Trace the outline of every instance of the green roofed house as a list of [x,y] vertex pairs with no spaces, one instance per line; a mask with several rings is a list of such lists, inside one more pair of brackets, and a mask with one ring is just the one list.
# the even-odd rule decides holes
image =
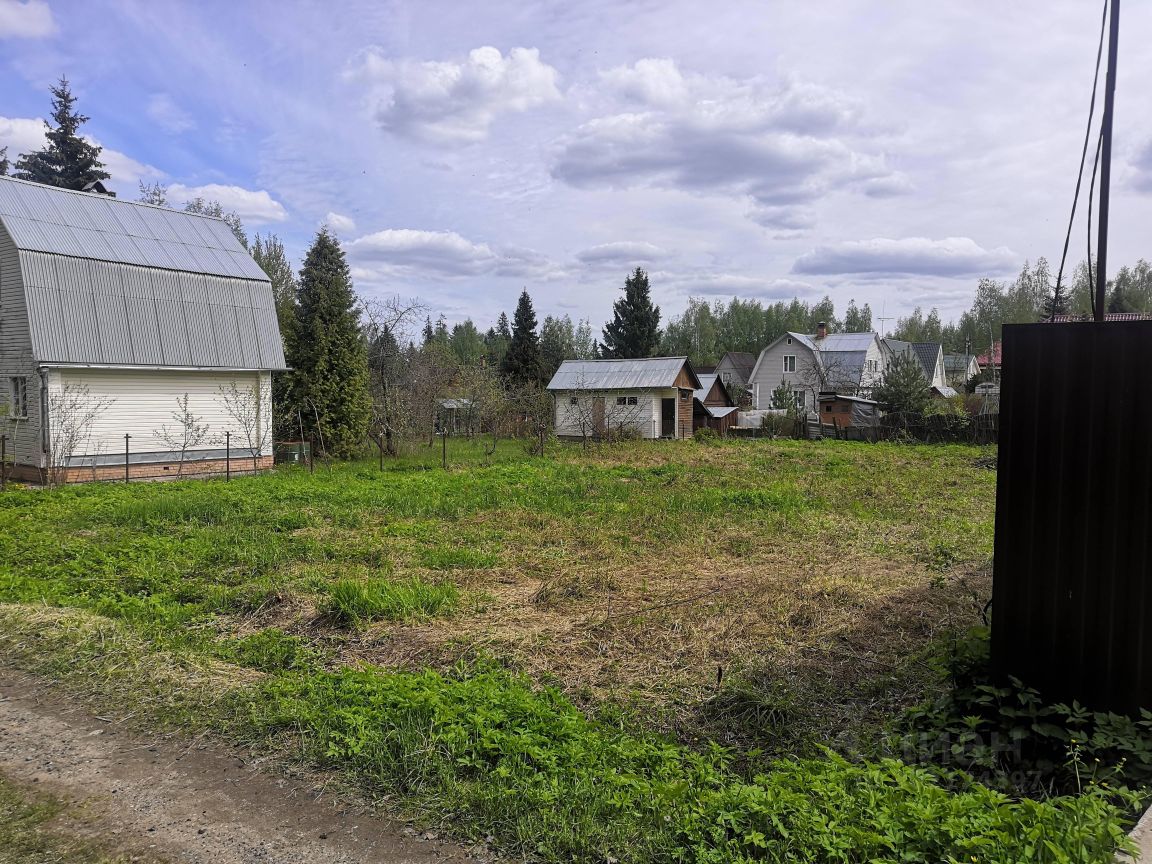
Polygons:
[[[80,192],[0,177],[0,393],[4,396],[3,422],[9,475],[33,481],[94,479],[121,476],[162,477],[182,472],[224,472],[226,450],[236,461],[232,471],[271,464],[271,373],[286,368],[269,279],[221,219],[116,199],[99,191]],[[205,429],[193,448],[181,447],[181,428],[173,416],[186,395],[188,411]]]

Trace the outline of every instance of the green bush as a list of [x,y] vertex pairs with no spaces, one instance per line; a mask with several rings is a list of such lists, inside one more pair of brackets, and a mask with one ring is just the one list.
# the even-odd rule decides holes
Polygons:
[[535,689],[524,679],[497,668],[481,668],[446,677],[432,671],[392,673],[369,670],[286,676],[268,682],[247,706],[248,719],[260,731],[293,730],[302,736],[306,750],[328,765],[348,770],[373,789],[457,815],[456,828],[469,828],[477,837],[492,833],[507,850],[548,861],[697,862],[924,862],[1034,862],[1104,864],[1125,840],[1122,814],[1095,789],[1080,797],[1018,802],[970,781],[956,781],[954,789],[945,789],[930,772],[890,760],[855,764],[830,754],[820,759],[778,761],[764,774],[742,781],[729,766],[729,753],[713,744],[704,754],[587,718],[554,689]]
[[328,601],[322,609],[344,625],[360,627],[377,620],[411,620],[454,611],[459,601],[459,590],[449,582],[429,583],[417,578],[393,581],[381,579],[368,580],[344,579],[333,582],[328,588]]
[[710,444],[715,443],[719,437],[714,429],[706,428],[697,429],[693,434],[693,438],[697,443]]
[[1137,717],[1090,711],[1078,704],[1046,703],[1037,691],[1012,678],[1005,686],[994,683],[989,670],[989,629],[977,628],[953,645],[943,664],[950,681],[947,691],[937,700],[909,711],[904,718],[904,734],[899,743],[905,758],[970,772],[989,785],[1015,795],[1040,796],[1074,793],[1089,785],[1115,789],[1126,784],[1141,787],[1152,785],[1152,712],[1145,710]]

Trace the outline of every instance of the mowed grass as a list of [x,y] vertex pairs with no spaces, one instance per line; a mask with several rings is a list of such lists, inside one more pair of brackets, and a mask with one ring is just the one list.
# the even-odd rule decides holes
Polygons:
[[882,715],[918,695],[915,657],[941,636],[974,623],[988,596],[995,472],[973,466],[980,448],[785,441],[632,443],[592,449],[557,445],[544,457],[528,457],[517,443],[507,442],[487,468],[481,445],[453,440],[450,471],[428,467],[420,452],[380,470],[370,462],[285,470],[255,478],[13,491],[0,498],[0,601],[82,607],[126,621],[167,648],[241,638],[271,627],[309,643],[337,646],[343,659],[405,668],[449,667],[462,657],[493,655],[563,689],[583,704],[633,702],[659,727],[682,730],[736,717],[751,729],[770,726],[823,735],[839,723],[837,704]]
[[1077,798],[1014,802],[985,788],[880,758],[849,762],[819,747],[876,757],[874,736],[893,715],[939,682],[924,661],[944,637],[975,622],[988,596],[995,474],[974,465],[986,452],[977,448],[752,441],[634,443],[591,450],[556,446],[542,459],[509,442],[490,460],[479,445],[455,441],[448,472],[418,451],[381,471],[370,461],[221,481],[77,487],[0,495],[0,656],[154,722],[274,749],[339,772],[378,799],[529,860],[683,862],[1109,861],[1124,832],[1125,816],[1097,789]]

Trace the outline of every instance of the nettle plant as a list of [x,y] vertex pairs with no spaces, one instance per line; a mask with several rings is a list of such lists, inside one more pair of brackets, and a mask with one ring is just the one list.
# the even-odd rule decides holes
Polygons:
[[967,772],[985,784],[1015,795],[1037,797],[1079,793],[1092,786],[1111,791],[1124,799],[1123,787],[1142,789],[1152,788],[1152,712],[1143,709],[1137,717],[1092,711],[1077,703],[1046,703],[1039,692],[1014,678],[1001,685],[992,680],[989,668],[989,629],[981,626],[956,643],[944,663],[949,679],[949,690],[937,700],[907,712],[898,746],[904,761],[934,764]]

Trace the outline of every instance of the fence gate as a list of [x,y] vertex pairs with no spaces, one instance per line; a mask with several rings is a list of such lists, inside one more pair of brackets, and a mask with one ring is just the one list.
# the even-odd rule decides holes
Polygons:
[[1152,400],[1148,384],[1152,365],[1152,322],[1124,322],[1012,325],[1004,327],[992,622],[994,667],[1001,676],[1013,675],[1039,690],[1047,701],[1077,700],[1093,708],[1127,713],[1152,704],[1152,455]]

